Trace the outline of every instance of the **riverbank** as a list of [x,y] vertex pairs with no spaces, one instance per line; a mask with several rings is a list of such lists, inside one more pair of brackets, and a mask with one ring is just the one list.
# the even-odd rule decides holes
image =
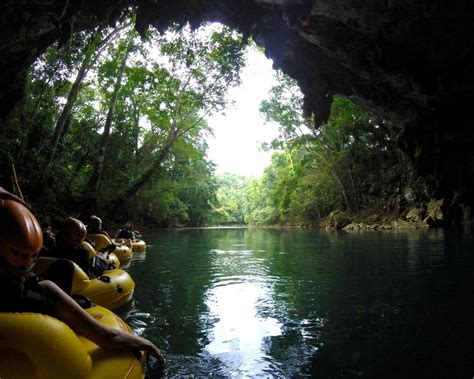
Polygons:
[[445,226],[448,221],[448,209],[445,203],[444,199],[433,199],[426,203],[422,203],[409,207],[399,208],[392,208],[383,204],[357,212],[348,212],[337,210],[332,212],[319,223],[318,227],[326,229],[365,230],[377,230],[401,228],[416,228],[414,229]]

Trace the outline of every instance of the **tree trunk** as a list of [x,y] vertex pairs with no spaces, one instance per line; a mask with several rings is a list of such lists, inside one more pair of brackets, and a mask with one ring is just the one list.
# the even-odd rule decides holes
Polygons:
[[85,198],[87,203],[91,206],[91,210],[94,211],[96,207],[96,202],[100,187],[103,171],[106,151],[113,122],[118,95],[121,86],[123,75],[128,57],[132,47],[132,43],[130,40],[118,71],[113,93],[111,99],[105,124],[93,172],[86,186],[86,194]]
[[154,162],[133,184],[124,192],[115,199],[110,205],[110,209],[114,209],[119,206],[125,202],[131,197],[137,193],[143,186],[149,182],[152,177],[158,173],[161,168],[161,166],[169,152],[171,148],[174,144],[179,135],[179,129],[173,128],[175,129],[171,130],[166,142],[160,151]]
[[[87,45],[84,60],[83,60],[67,98],[67,100],[57,121],[51,141],[51,146],[48,157],[43,167],[43,171],[40,176],[40,182],[42,183],[46,182],[53,164],[59,142],[65,133],[65,125],[70,117],[71,111],[76,100],[81,87],[81,85],[89,70],[95,63],[100,56],[103,50],[124,27],[114,29],[111,33],[110,33],[96,46],[95,41],[101,31],[96,32],[92,35]],[[95,56],[92,55],[96,52]]]

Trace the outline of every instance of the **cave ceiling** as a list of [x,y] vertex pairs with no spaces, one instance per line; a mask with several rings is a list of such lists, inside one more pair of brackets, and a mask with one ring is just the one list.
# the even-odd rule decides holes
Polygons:
[[7,0],[2,2],[0,20],[0,114],[3,119],[20,99],[26,71],[37,56],[56,40],[67,40],[72,33],[94,27],[103,22],[114,23],[128,7],[137,7],[136,29],[142,34],[149,26],[164,30],[171,22],[190,23],[196,26],[205,21],[220,21],[253,38],[273,61],[275,68],[279,68],[297,80],[305,96],[305,109],[314,113],[319,124],[327,119],[333,95],[343,95],[389,121],[402,145],[417,163],[420,171],[453,183],[458,189],[472,184],[474,134],[470,118],[474,87],[473,58],[474,1],[414,0],[215,0],[131,0],[29,1]]

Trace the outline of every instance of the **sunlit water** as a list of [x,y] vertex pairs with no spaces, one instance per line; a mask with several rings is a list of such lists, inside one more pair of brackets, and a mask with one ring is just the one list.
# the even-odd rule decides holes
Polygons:
[[[145,254],[136,254],[128,269],[136,283],[134,302],[120,312],[136,332],[154,341],[167,355],[166,377],[313,377],[324,378],[345,377],[396,378],[417,377],[471,378],[474,373],[473,323],[474,317],[474,242],[471,234],[452,234],[439,230],[354,233],[275,229],[196,229],[192,230],[159,231],[144,236],[150,246]],[[152,363],[149,377],[157,375]]]

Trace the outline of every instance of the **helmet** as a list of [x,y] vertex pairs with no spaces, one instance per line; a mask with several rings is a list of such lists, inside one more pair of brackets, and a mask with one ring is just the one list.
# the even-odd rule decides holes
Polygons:
[[87,234],[87,230],[85,225],[79,220],[75,218],[68,218],[63,224],[59,232],[59,236],[65,241],[73,245],[79,245],[85,238]]
[[100,228],[102,224],[102,220],[98,217],[94,215],[93,214],[90,218],[90,221],[88,227],[89,225],[91,229],[98,229]]
[[4,199],[0,201],[0,254],[6,262],[15,267],[27,266],[32,264],[36,258],[43,244],[43,240],[41,228],[39,223],[32,213],[23,205],[15,200]]

